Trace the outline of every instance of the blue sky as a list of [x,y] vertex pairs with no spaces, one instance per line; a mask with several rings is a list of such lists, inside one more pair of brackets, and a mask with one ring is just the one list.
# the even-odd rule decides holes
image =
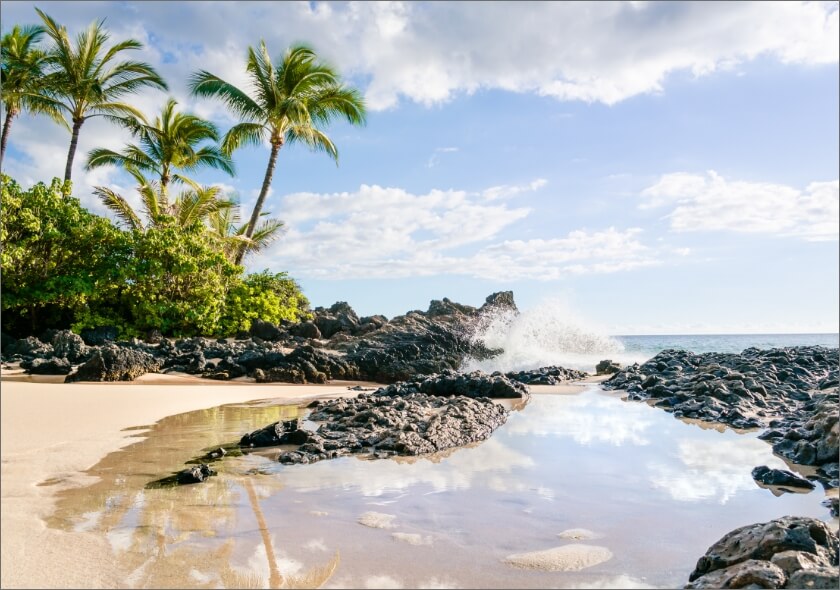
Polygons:
[[[575,315],[611,333],[791,332],[838,332],[838,179],[839,175],[838,3],[361,3],[57,3],[3,2],[3,31],[15,23],[34,23],[36,5],[74,31],[103,16],[115,39],[130,36],[145,42],[140,57],[158,67],[181,105],[227,128],[234,122],[219,104],[187,96],[186,76],[202,67],[246,88],[244,51],[264,37],[273,56],[295,41],[307,41],[365,92],[370,112],[366,128],[334,125],[329,131],[340,149],[340,165],[298,147],[281,151],[267,208],[288,223],[285,235],[266,253],[248,261],[250,269],[290,270],[316,306],[346,299],[361,313],[395,315],[443,297],[478,306],[491,291],[513,289],[521,308],[554,298]],[[22,117],[12,130],[7,171],[26,184],[62,174],[69,135],[47,120]],[[222,184],[238,194],[248,210],[261,184],[268,155],[263,147],[236,152],[237,177],[200,172],[199,181]],[[77,196],[94,211],[106,213],[90,195],[91,186],[106,185],[131,196],[130,180],[118,170],[84,171],[80,156],[74,171]],[[128,139],[121,131],[94,120],[82,129],[80,155],[99,145],[117,148]],[[150,90],[133,101],[151,116],[168,94]]]

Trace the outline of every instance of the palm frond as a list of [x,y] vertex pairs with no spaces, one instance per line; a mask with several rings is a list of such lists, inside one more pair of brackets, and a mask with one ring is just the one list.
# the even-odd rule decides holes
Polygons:
[[106,207],[116,215],[128,228],[136,230],[143,230],[144,228],[140,219],[126,199],[109,188],[101,186],[96,186],[93,190],[94,193]]

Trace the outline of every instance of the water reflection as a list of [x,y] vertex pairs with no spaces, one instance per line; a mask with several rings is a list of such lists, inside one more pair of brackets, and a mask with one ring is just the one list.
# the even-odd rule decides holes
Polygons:
[[[282,466],[276,460],[276,449],[227,458],[214,465],[219,475],[200,485],[146,490],[146,484],[182,468],[185,461],[276,420],[305,415],[301,407],[260,404],[231,405],[169,417],[156,424],[134,444],[105,457],[87,473],[97,478],[91,486],[58,491],[56,511],[47,524],[64,529],[98,531],[107,538],[128,585],[138,587],[580,587],[673,587],[683,583],[698,558],[715,539],[735,527],[792,513],[828,518],[821,494],[790,494],[777,498],[751,481],[750,470],[756,465],[785,466],[756,435],[704,429],[677,420],[667,413],[592,388],[573,395],[539,393],[487,441],[426,457],[368,460],[349,457],[308,465]],[[557,546],[559,532],[584,528],[595,532],[613,559],[578,572],[536,572],[506,567],[503,557]],[[372,511],[389,517],[392,529],[371,528],[358,523],[361,516]]]
[[540,412],[529,412],[527,419],[514,419],[508,427],[509,433],[520,435],[553,436],[568,437],[582,445],[588,445],[604,443],[615,446],[630,445],[642,446],[651,443],[644,433],[655,423],[651,418],[649,409],[640,404],[628,404],[620,411],[616,411],[616,399],[597,395],[539,395]]
[[671,497],[680,501],[694,501],[704,499],[714,499],[723,505],[742,490],[755,490],[756,484],[751,475],[751,469],[745,469],[746,465],[767,465],[772,468],[787,469],[786,463],[777,457],[769,456],[766,442],[751,438],[731,439],[689,440],[679,442],[676,455],[682,465],[659,463],[651,463],[652,481],[655,486],[668,492]]

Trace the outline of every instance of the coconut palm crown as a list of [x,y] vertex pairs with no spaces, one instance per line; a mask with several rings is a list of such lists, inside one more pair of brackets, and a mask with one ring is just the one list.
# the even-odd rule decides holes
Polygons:
[[45,80],[52,97],[65,116],[72,122],[72,133],[65,170],[65,180],[71,180],[72,167],[81,127],[86,120],[96,116],[119,120],[126,117],[144,118],[134,106],[119,100],[125,95],[134,93],[146,87],[167,89],[167,85],[151,65],[144,62],[126,59],[118,61],[125,51],[142,49],[143,45],[138,40],[129,39],[118,42],[106,48],[110,36],[104,28],[104,21],[95,21],[72,42],[66,29],[40,10],[35,8],[44,23],[45,32],[53,43],[48,56],[50,71]]
[[177,103],[174,99],[169,99],[152,125],[137,117],[126,118],[123,122],[139,140],[139,144],[128,144],[120,153],[102,147],[92,150],[88,155],[87,170],[109,164],[153,174],[159,178],[161,191],[166,192],[172,180],[187,184],[190,179],[174,170],[189,172],[204,167],[222,170],[232,176],[234,172],[234,166],[229,156],[221,151],[215,144],[199,145],[205,141],[218,142],[220,133],[212,123],[194,115],[175,111]]
[[[279,151],[286,144],[302,143],[313,150],[325,152],[338,162],[338,150],[323,129],[336,118],[342,117],[352,124],[363,124],[365,120],[365,102],[358,90],[343,85],[337,70],[319,60],[312,49],[303,45],[296,45],[289,48],[276,66],[272,63],[265,44],[261,42],[259,48],[249,48],[246,69],[253,92],[252,96],[210,72],[200,71],[193,75],[190,86],[195,96],[219,98],[241,121],[228,131],[222,143],[223,152],[230,154],[242,146],[269,143],[271,150],[261,190],[247,226],[244,236],[250,239],[254,235],[271,183]],[[244,253],[242,249],[235,262],[240,264]]]
[[43,26],[16,26],[10,32],[3,36],[0,42],[0,53],[2,53],[2,67],[0,67],[0,96],[5,114],[0,142],[0,166],[4,156],[13,119],[23,111],[46,114],[55,120],[66,125],[60,111],[53,100],[45,93],[44,76],[48,58],[47,54],[36,47],[44,33]]

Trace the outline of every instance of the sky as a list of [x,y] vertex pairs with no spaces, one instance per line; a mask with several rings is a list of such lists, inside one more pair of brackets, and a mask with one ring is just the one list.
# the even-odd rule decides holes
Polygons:
[[[838,255],[840,141],[838,2],[421,3],[99,2],[4,2],[0,11],[3,33],[16,24],[37,23],[36,5],[75,33],[102,17],[114,40],[133,37],[145,45],[131,57],[149,62],[168,80],[170,91],[148,90],[130,100],[151,117],[171,95],[183,109],[210,119],[224,131],[237,121],[221,103],[189,96],[189,74],[203,68],[247,90],[246,51],[263,40],[277,59],[291,43],[306,42],[365,95],[369,115],[364,128],[337,122],[327,130],[340,150],[339,162],[296,145],[281,149],[266,209],[285,222],[284,235],[266,251],[247,260],[249,270],[289,271],[316,307],[346,300],[361,314],[397,315],[443,297],[477,306],[493,291],[512,290],[521,309],[553,301],[572,317],[612,334],[838,332],[840,265]],[[12,128],[4,171],[25,185],[62,175],[70,134],[48,119],[20,116]],[[73,174],[75,195],[96,214],[109,214],[91,193],[94,186],[107,186],[134,200],[130,177],[117,168],[84,169],[85,153],[96,147],[121,148],[131,137],[96,118],[83,126]],[[194,174],[201,183],[222,185],[250,211],[261,186],[268,157],[267,145],[235,152],[236,177],[213,171]]]

